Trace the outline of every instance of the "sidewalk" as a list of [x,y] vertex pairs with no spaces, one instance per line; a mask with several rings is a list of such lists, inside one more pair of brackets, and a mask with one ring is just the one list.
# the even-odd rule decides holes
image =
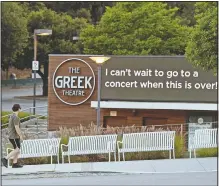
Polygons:
[[64,173],[75,172],[109,172],[132,173],[174,173],[197,172],[204,172],[217,171],[217,160],[216,156],[211,158],[207,158],[177,159],[149,160],[137,161],[103,162],[74,163],[68,164],[69,163],[61,164],[57,164],[31,165],[27,165],[22,168],[16,169],[12,169],[11,167],[7,168],[3,167],[2,170],[2,175],[17,174],[26,174],[54,172],[60,172]]

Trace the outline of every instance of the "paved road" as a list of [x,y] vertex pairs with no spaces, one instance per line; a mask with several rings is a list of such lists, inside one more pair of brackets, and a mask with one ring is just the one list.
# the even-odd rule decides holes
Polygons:
[[115,175],[108,175],[101,176],[97,175],[75,176],[55,178],[43,178],[27,179],[29,178],[23,179],[15,178],[12,180],[5,180],[3,176],[2,184],[3,186],[8,185],[24,185],[22,186],[29,185],[85,185],[175,185],[173,186],[180,185],[213,185],[217,186],[217,172],[203,172],[201,173],[189,173],[157,174],[144,174],[122,175],[121,174]]
[[[2,110],[5,111],[11,111],[12,105],[16,103],[20,104],[22,108],[23,109],[28,108],[33,106],[33,100],[31,99],[28,100],[24,99],[18,99],[13,97],[18,96],[32,96],[33,94],[33,87],[27,87],[18,89],[6,88],[4,88],[6,87],[2,88]],[[36,100],[36,106],[48,105],[47,104],[47,100]],[[47,109],[38,109],[37,108],[36,113],[40,114],[44,114],[47,113]],[[36,95],[40,95],[42,94],[42,90],[41,87],[37,86],[36,93]]]

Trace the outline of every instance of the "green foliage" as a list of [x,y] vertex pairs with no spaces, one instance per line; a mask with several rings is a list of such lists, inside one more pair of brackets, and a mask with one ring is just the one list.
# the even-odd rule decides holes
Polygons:
[[[99,21],[105,10],[105,6],[113,6],[114,2],[106,2],[104,1],[100,2],[94,1],[96,2],[85,2],[81,1],[75,2],[62,2],[58,1],[60,2],[44,2],[47,8],[51,9],[57,12],[57,13],[61,13],[64,12],[69,15],[73,18],[79,17],[83,17],[87,19],[90,23],[91,22],[95,23]],[[80,13],[84,12],[83,13],[83,14]],[[82,15],[84,16],[81,16]]]
[[197,157],[217,157],[218,155],[218,148],[203,148],[205,149],[200,149],[196,150]]
[[[25,112],[19,112],[18,116],[19,116],[21,122],[28,121],[30,119],[30,115],[32,114]],[[33,117],[32,116],[32,118],[33,118]]]
[[175,15],[177,8],[168,9],[166,3],[156,2],[120,2],[111,8],[108,7],[105,13],[102,17],[101,20],[97,26],[91,25],[82,30],[80,37],[84,45],[84,53],[91,54],[125,55],[180,55],[184,54],[189,28],[181,24],[181,19]]
[[183,158],[186,150],[185,147],[185,138],[180,136],[181,135],[176,135],[175,138],[175,145],[174,143],[175,147],[175,157],[178,158]]
[[69,136],[63,136],[61,139],[61,140],[60,144],[64,144],[67,145],[69,140]]
[[7,69],[9,68],[9,64],[16,62],[16,59],[18,55],[22,55],[23,54],[23,50],[27,45],[28,37],[29,37],[27,29],[27,20],[25,16],[25,12],[22,6],[18,5],[20,4],[16,2],[2,2],[2,11],[1,24],[2,22],[1,29],[1,33],[2,47],[1,45],[2,53],[2,57],[1,55],[2,62],[2,66],[3,70]]
[[[37,59],[40,63],[40,66],[44,66],[44,72],[39,70],[38,73],[43,80],[43,95],[47,97],[48,91],[48,86],[47,88],[48,82],[48,54],[55,53],[63,54],[70,53],[81,53],[80,49],[80,45],[76,42],[73,41],[73,36],[78,35],[78,33],[82,28],[86,26],[87,21],[84,17],[78,18],[74,18],[74,19],[70,16],[64,13],[58,13],[50,9],[44,7],[38,10],[29,12],[27,17],[28,23],[28,30],[30,35],[33,35],[35,29],[52,29],[52,36],[37,36],[38,43],[37,48]],[[29,62],[33,60],[33,39],[32,36],[29,40],[28,47],[25,48],[25,56],[19,56],[18,60],[20,65],[16,68],[24,68],[28,67],[31,68],[31,63]]]
[[176,15],[181,17],[182,19],[182,24],[184,24],[190,26],[194,26],[195,24],[194,14],[195,10],[195,2],[187,1],[168,1],[166,2],[170,8],[172,8],[177,7],[178,9],[176,13]]
[[45,116],[39,116],[39,119],[47,119],[47,117]]
[[3,116],[11,114],[13,112],[7,111],[2,111],[1,114],[1,116]]
[[[1,123],[2,125],[8,123],[9,118],[5,115],[8,115],[12,113],[13,112],[2,111],[1,114],[2,118],[1,119]],[[5,116],[7,117],[2,117]],[[3,128],[5,128],[4,126]]]
[[217,21],[217,15],[218,13],[217,2],[197,2],[195,6],[195,18],[197,23],[193,29],[190,35],[191,36],[188,42],[188,44],[186,48],[186,56],[187,58],[193,65],[198,66],[207,71],[212,70],[216,73],[217,71],[217,56],[218,52],[217,49],[218,35],[217,26],[218,28]]
[[[21,121],[22,122],[27,121],[31,118],[29,116],[32,114],[25,112],[19,112],[19,114],[18,115]],[[4,124],[8,123],[9,121],[9,117],[4,117],[2,118],[1,119],[1,123]],[[2,111],[2,116],[5,116],[10,114],[13,112]]]

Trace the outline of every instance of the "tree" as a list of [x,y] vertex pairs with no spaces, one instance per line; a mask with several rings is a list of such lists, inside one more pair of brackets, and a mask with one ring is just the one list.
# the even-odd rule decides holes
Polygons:
[[166,2],[170,8],[172,8],[177,7],[178,9],[176,13],[176,16],[180,16],[182,19],[182,24],[184,24],[190,26],[194,26],[195,24],[194,11],[195,13],[195,2],[183,1],[168,1]]
[[[114,2],[94,2],[86,2],[80,1],[76,2],[70,1],[72,2],[44,2],[47,8],[49,8],[59,13],[63,13],[64,12],[71,16],[73,17],[71,18],[81,17],[85,18],[91,22],[91,23],[95,24],[98,22],[105,11],[105,6],[113,6],[114,4]],[[81,14],[82,9],[84,13],[86,9],[86,13]]]
[[113,8],[108,7],[105,13],[102,17],[98,25],[90,25],[81,31],[80,37],[84,46],[84,52],[90,54],[126,55],[184,55],[186,43],[189,31],[188,27],[180,24],[182,20],[178,17],[174,16],[178,8],[171,9],[167,7],[167,4],[159,2],[119,2]]
[[23,53],[23,49],[27,46],[28,36],[29,38],[27,27],[27,18],[26,20],[24,9],[16,2],[3,2],[2,5],[2,18],[1,16],[2,28],[1,32],[2,40],[1,45],[2,53],[2,62],[1,66],[3,70],[6,70],[6,76],[8,79],[8,70],[9,66],[16,62],[16,59],[18,55],[22,55]]
[[[37,11],[31,11],[28,15],[28,27],[29,33],[33,36],[34,29],[52,29],[52,36],[37,36],[38,43],[37,48],[37,59],[43,68],[43,70],[36,71],[41,77],[43,81],[43,95],[46,96],[48,95],[48,54],[57,53],[61,54],[70,53],[80,53],[80,49],[77,42],[75,43],[72,38],[77,32],[87,24],[87,20],[83,18],[77,18],[73,19],[71,16],[61,13],[59,14],[54,11],[48,9],[45,7]],[[20,67],[18,68],[31,67],[31,62],[33,59],[33,38],[31,37],[27,48],[25,48],[25,55],[18,59]]]
[[195,14],[195,18],[197,23],[193,29],[191,33],[191,36],[188,42],[188,44],[186,48],[186,56],[189,61],[196,66],[198,66],[202,68],[207,71],[212,70],[217,71],[217,49],[218,35],[217,26],[218,28],[217,21],[217,17],[218,11],[217,6],[217,2],[197,2],[195,6],[196,7]]

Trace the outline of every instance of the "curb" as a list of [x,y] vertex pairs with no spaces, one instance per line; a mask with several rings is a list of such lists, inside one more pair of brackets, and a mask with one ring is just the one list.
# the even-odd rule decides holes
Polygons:
[[31,174],[44,173],[44,174],[53,172],[54,173],[84,173],[88,172],[90,173],[101,172],[120,173],[143,174],[171,174],[182,173],[213,172],[217,172],[217,158],[205,158],[201,159],[190,159],[182,160],[178,159],[172,160],[145,160],[141,161],[111,162],[97,162],[75,163],[55,164],[33,165],[27,165],[20,169],[5,168],[4,166],[2,169],[2,176],[13,175],[25,175]]

